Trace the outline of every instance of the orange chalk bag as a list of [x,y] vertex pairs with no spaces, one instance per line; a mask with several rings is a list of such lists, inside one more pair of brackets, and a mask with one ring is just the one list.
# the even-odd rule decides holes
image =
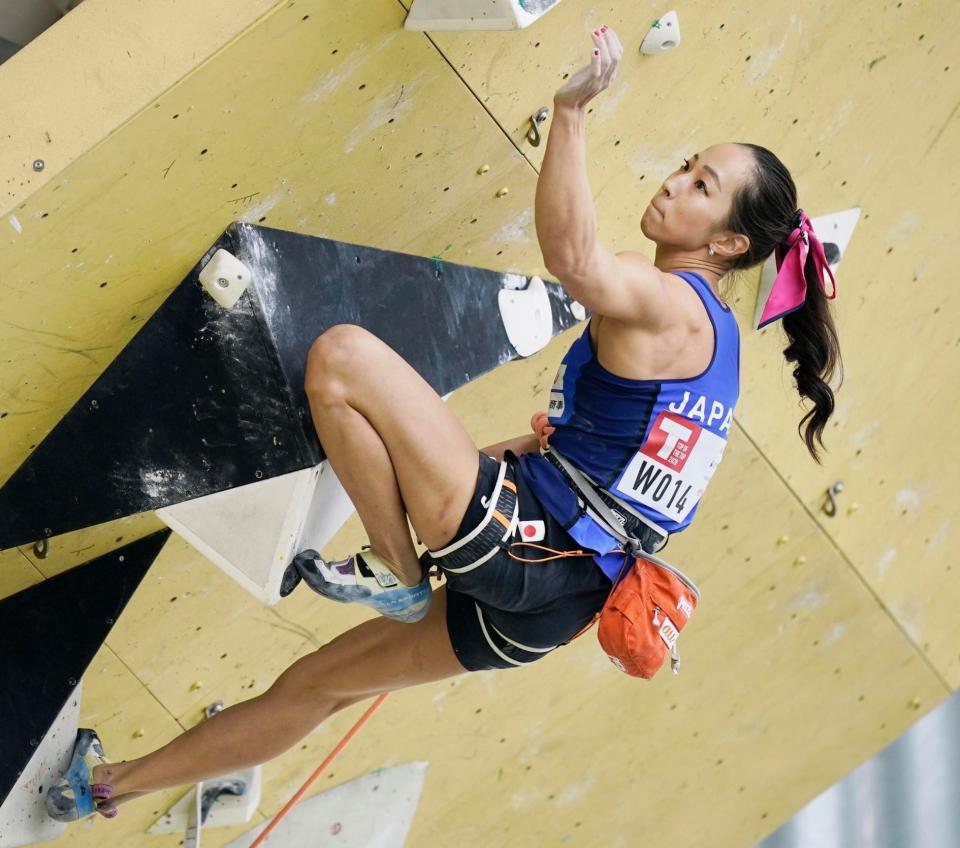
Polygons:
[[699,599],[699,590],[682,572],[651,554],[643,553],[635,556],[625,554],[624,567],[630,566],[625,575],[617,581],[598,617],[598,639],[603,650],[614,665],[628,675],[651,680],[670,655],[673,674],[679,674],[680,657],[677,644],[680,633],[694,613]]

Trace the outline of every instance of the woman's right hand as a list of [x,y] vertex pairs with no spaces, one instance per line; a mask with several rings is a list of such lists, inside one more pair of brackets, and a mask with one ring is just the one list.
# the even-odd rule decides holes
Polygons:
[[533,431],[537,436],[539,440],[541,448],[546,448],[548,445],[548,437],[554,433],[556,428],[549,425],[549,418],[546,412],[541,411],[534,414],[531,420],[531,427]]
[[591,56],[591,63],[578,71],[554,94],[554,103],[558,107],[582,108],[598,94],[607,88],[615,78],[619,62],[623,55],[623,48],[614,31],[608,27],[604,26],[592,33],[595,46]]

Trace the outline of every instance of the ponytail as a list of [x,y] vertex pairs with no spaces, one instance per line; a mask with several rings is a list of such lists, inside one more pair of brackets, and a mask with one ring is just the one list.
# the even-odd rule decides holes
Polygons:
[[[813,406],[800,421],[798,430],[814,460],[820,464],[816,443],[823,447],[822,433],[834,409],[834,392],[829,383],[837,367],[842,365],[837,333],[811,250],[807,255],[803,271],[807,294],[801,307],[780,318],[790,343],[783,351],[786,361],[796,363],[793,373],[800,396],[813,402]],[[748,251],[736,256],[728,270],[737,271],[755,267],[773,254],[777,246],[785,243],[796,226],[797,190],[790,173],[776,155],[762,146],[740,142],[740,146],[753,152],[755,163],[751,176],[734,196],[730,213],[720,229],[748,235]]]
[[822,433],[828,420],[834,411],[834,392],[829,383],[839,365],[842,385],[842,364],[837,333],[812,255],[808,255],[804,270],[807,287],[806,299],[800,308],[784,316],[781,321],[790,343],[783,351],[786,361],[796,363],[793,373],[799,395],[813,402],[813,408],[806,413],[798,425],[798,433],[806,423],[805,431],[801,434],[809,452],[816,462],[821,463],[814,440],[823,448]]

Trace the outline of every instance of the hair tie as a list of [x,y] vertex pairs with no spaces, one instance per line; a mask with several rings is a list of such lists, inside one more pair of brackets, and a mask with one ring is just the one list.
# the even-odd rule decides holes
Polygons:
[[[794,226],[784,243],[775,247],[775,257],[778,273],[764,307],[757,329],[761,329],[768,324],[800,308],[806,300],[807,287],[804,269],[809,253],[813,255],[819,283],[828,299],[836,298],[836,280],[826,258],[822,244],[816,236],[811,221],[803,210],[799,208],[793,217]],[[832,282],[832,293],[827,295],[824,272],[829,275]]]

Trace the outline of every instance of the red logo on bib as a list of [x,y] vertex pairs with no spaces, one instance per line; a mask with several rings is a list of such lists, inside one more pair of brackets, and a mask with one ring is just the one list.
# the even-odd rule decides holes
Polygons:
[[681,471],[698,439],[702,428],[690,420],[663,410],[658,417],[651,428],[648,437],[641,448],[641,452],[676,471]]

